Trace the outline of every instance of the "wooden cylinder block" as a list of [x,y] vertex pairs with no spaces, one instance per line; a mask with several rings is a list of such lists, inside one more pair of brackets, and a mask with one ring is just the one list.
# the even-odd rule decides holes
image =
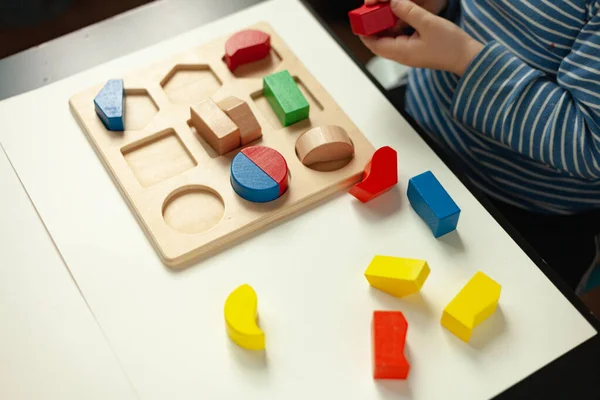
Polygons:
[[329,125],[311,129],[300,136],[296,143],[296,150],[298,157],[303,164],[308,166],[316,163],[336,161],[352,158],[354,151],[354,146],[347,133],[344,129],[338,126]]

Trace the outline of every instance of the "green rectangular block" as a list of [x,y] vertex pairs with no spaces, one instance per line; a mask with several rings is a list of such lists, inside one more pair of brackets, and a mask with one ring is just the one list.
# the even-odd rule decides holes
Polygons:
[[292,77],[287,70],[285,70],[264,77],[263,82],[263,93],[278,118],[284,127],[288,126],[305,119],[309,117],[309,104]]

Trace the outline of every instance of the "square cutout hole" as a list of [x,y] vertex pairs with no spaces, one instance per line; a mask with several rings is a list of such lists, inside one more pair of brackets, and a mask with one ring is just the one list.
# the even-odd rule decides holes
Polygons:
[[196,161],[182,142],[179,137],[173,129],[169,129],[153,135],[142,140],[122,148],[121,151],[127,163],[143,187],[148,187],[193,168],[197,165]]
[[[251,94],[251,97],[260,111],[267,119],[273,128],[280,129],[283,127],[263,93],[263,89],[262,89]],[[322,111],[324,108],[312,93],[303,83],[298,77],[294,76],[294,80],[302,93],[310,105],[310,111],[309,118],[312,113]]]

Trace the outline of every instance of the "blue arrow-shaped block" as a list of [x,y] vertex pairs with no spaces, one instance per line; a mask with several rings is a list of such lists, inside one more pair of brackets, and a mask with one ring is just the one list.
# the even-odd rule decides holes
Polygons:
[[124,131],[124,84],[122,79],[118,80],[109,80],[103,88],[94,99],[95,111],[107,129],[113,131]]

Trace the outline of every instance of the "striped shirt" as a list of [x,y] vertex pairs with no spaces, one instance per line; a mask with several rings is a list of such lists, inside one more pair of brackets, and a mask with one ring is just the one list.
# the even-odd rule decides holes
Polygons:
[[433,138],[450,149],[462,160],[472,181],[486,193],[507,203],[537,212],[563,214],[569,214],[600,208],[600,0],[464,0],[460,2],[451,0],[450,7],[461,7],[457,24],[485,46],[461,77],[448,72],[423,69],[416,69],[411,72],[406,100],[407,111]]

